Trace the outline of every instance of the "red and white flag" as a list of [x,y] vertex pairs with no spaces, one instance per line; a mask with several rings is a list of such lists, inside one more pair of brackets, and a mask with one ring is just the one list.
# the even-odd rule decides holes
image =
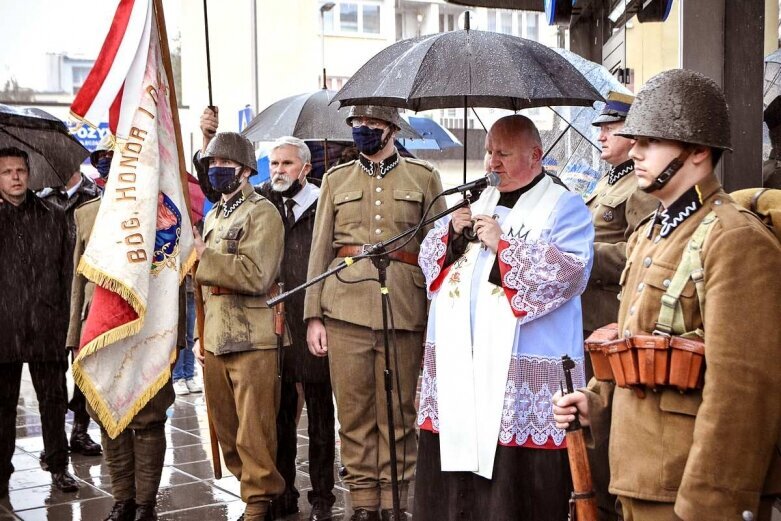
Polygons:
[[192,229],[180,178],[179,161],[169,91],[152,0],[121,0],[108,35],[95,65],[71,107],[72,114],[79,120],[94,125],[109,113],[109,125],[115,137],[114,155],[104,194],[92,233],[78,268],[79,272],[97,285],[81,339],[79,353],[72,367],[74,378],[110,436],[115,438],[170,378],[170,367],[175,359],[179,316],[179,285],[194,260]]

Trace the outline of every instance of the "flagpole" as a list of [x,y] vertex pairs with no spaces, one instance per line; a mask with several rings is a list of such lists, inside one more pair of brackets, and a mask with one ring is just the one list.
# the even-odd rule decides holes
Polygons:
[[[192,215],[189,188],[188,174],[185,168],[185,162],[178,109],[178,105],[168,43],[162,0],[153,0],[154,10],[160,42],[162,59],[169,85],[169,102],[171,109],[179,163],[179,171],[183,194],[187,209],[188,215]],[[201,354],[203,354],[205,337],[203,332],[205,314],[200,285],[194,282],[197,262],[193,266],[191,272],[196,293],[196,308]],[[211,445],[212,459],[215,478],[221,480],[222,472],[219,445],[207,405],[206,409]]]

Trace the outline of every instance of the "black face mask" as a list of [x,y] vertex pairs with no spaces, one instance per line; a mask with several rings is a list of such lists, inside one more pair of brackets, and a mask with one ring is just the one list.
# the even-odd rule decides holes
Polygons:
[[216,191],[223,194],[228,194],[236,191],[241,183],[241,175],[240,177],[241,168],[229,167],[219,167],[213,166],[209,168],[208,173],[209,182]]
[[[368,126],[361,126],[359,127],[353,127],[352,131],[353,139],[358,150],[365,155],[370,156],[375,154],[381,150],[387,143],[388,139],[381,138],[385,130],[380,128],[376,129],[369,128]],[[391,133],[389,133],[388,138],[390,137]]]
[[295,179],[289,187],[283,191],[276,191],[274,192],[285,198],[291,198],[295,196],[303,187],[299,180]]

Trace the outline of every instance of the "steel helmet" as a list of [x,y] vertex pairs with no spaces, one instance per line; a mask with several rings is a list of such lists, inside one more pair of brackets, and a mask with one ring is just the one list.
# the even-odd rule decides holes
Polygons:
[[257,164],[254,147],[250,141],[245,137],[238,133],[232,132],[222,132],[216,134],[207,147],[200,159],[208,169],[208,161],[213,158],[218,157],[231,160],[251,169],[255,174],[257,171]]
[[673,69],[658,74],[651,78],[638,94],[628,113],[624,128],[615,134],[628,138],[645,137],[673,140],[696,145],[702,145],[719,149],[732,150],[731,141],[729,111],[723,91],[714,81],[697,72],[684,69]]
[[372,105],[366,105],[362,106],[352,106],[346,119],[347,125],[351,126],[352,119],[359,117],[373,118],[384,121],[395,126],[398,130],[402,128],[402,121],[397,108],[391,107]]

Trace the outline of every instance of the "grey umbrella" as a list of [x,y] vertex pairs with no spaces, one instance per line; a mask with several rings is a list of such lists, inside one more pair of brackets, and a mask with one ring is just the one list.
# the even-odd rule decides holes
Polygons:
[[510,35],[468,29],[418,37],[397,42],[377,54],[361,67],[333,98],[342,106],[375,104],[401,107],[417,111],[468,106],[501,108],[515,111],[530,107],[562,105],[588,106],[603,99],[581,73],[557,53],[543,44]]
[[65,124],[57,118],[42,110],[35,108],[19,108],[0,104],[0,148],[14,146],[29,153],[30,172],[29,189],[39,190],[45,187],[63,185],[72,175],[89,155],[89,151],[80,144],[69,132]]
[[[249,124],[242,134],[252,141],[271,141],[286,135],[297,137],[304,140],[327,140],[352,141],[352,130],[345,122],[350,108],[338,108],[330,103],[335,91],[320,89],[316,91],[285,98],[274,103],[258,114]],[[419,134],[403,121],[403,126],[399,138],[420,138]]]

